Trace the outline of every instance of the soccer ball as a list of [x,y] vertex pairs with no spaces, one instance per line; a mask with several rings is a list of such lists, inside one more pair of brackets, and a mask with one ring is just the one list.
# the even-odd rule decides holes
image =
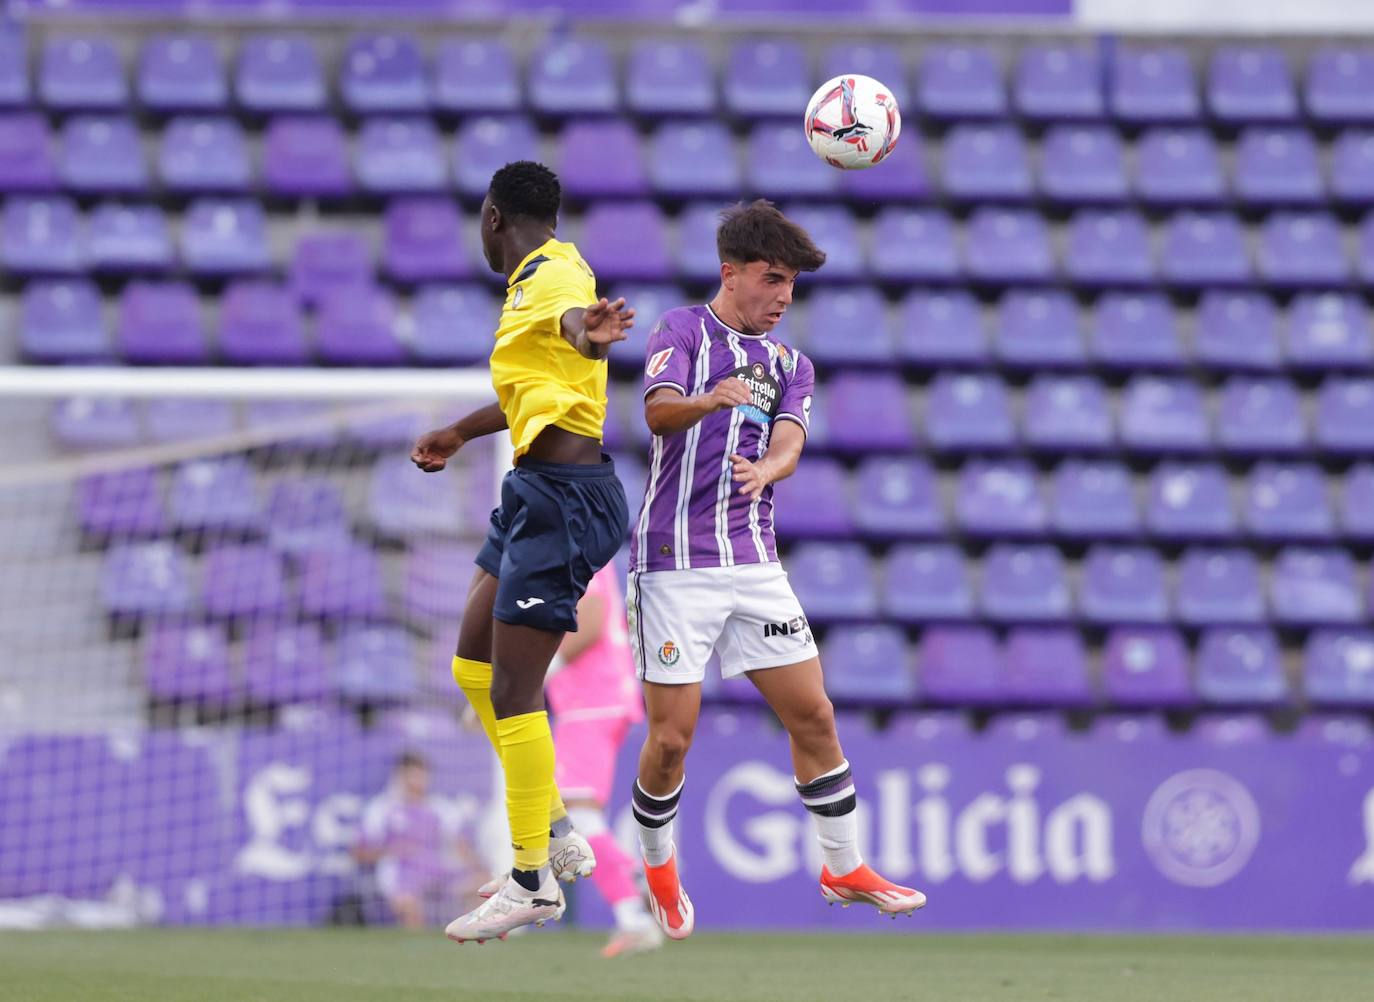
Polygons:
[[815,92],[808,103],[804,122],[806,138],[816,154],[832,166],[847,170],[865,169],[876,165],[893,151],[900,132],[901,118],[896,100],[884,85],[871,77],[857,74],[845,74],[829,80]]

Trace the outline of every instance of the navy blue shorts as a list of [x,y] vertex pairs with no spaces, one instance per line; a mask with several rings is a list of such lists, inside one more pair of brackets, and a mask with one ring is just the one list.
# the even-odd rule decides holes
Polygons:
[[477,565],[499,579],[493,617],[501,622],[566,633],[577,630],[576,607],[594,574],[609,562],[624,542],[628,517],[626,497],[611,460],[605,456],[600,464],[553,464],[523,459],[503,478],[500,507],[493,511],[488,536],[476,559]]

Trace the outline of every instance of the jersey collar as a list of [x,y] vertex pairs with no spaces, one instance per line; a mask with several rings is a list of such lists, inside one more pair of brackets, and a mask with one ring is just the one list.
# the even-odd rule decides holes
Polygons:
[[518,282],[523,271],[534,259],[541,257],[547,257],[547,252],[551,246],[559,243],[556,238],[552,238],[536,248],[523,258],[508,278],[508,288]]
[[708,302],[705,307],[715,322],[728,331],[742,338],[753,340],[764,340],[767,336],[766,332],[753,334],[740,331],[725,323],[714,311]]

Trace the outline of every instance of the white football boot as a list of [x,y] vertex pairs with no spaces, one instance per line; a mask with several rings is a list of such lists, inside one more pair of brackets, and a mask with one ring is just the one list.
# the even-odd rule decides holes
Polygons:
[[537,891],[530,892],[509,876],[499,890],[472,911],[452,921],[445,930],[447,938],[461,944],[470,941],[481,943],[491,939],[504,939],[511,931],[529,925],[542,926],[548,921],[561,919],[567,906],[563,893],[552,873],[548,873]]

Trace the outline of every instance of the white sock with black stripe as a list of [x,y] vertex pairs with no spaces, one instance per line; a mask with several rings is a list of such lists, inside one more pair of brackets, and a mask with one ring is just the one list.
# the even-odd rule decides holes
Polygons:
[[685,777],[673,791],[661,797],[646,793],[636,779],[633,790],[632,809],[639,831],[639,837],[645,863],[650,866],[660,866],[668,862],[673,852],[673,824],[681,792],[685,783]]
[[849,764],[846,759],[837,767],[806,783],[796,780],[796,787],[804,805],[813,817],[826,868],[835,876],[844,876],[863,864],[858,848],[857,813],[857,800]]

